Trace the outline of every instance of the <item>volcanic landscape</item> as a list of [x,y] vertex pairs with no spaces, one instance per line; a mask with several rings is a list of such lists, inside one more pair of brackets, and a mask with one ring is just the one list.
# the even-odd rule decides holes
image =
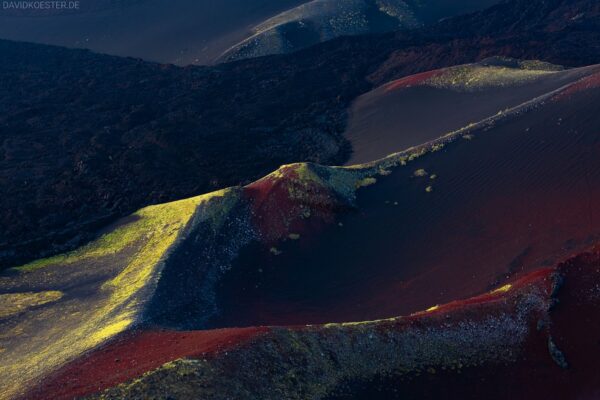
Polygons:
[[[411,1],[328,1],[266,3],[207,39],[234,29],[220,58],[208,57],[216,65],[183,67],[53,46],[0,39],[0,182],[4,189],[0,212],[0,399],[600,399],[600,193],[600,6],[595,0]],[[66,18],[69,35],[82,33],[77,24],[114,11],[115,3],[99,4],[95,10],[61,16],[0,16],[14,21],[41,18],[40,32],[57,18]],[[117,52],[101,46],[92,50],[189,65],[189,58],[173,60],[161,41],[133,51],[125,40]],[[143,1],[117,5],[123,17],[141,9],[161,11]],[[162,27],[172,38],[181,35],[166,17]],[[353,30],[334,31],[342,21]]]

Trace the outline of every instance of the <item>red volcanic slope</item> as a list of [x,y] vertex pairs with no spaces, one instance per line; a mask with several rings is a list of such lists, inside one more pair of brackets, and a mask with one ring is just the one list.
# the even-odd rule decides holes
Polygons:
[[[436,310],[431,313],[438,315],[442,313],[453,312],[460,312],[460,310],[467,306],[473,306],[480,305],[496,301],[510,296],[505,294],[509,291],[514,292],[525,288],[529,290],[529,285],[540,285],[546,287],[551,281],[549,278],[556,269],[554,268],[545,268],[531,273],[521,278],[510,284],[510,288],[506,291],[499,288],[493,291],[485,293],[481,295],[466,299],[454,301],[440,306],[436,306]],[[421,315],[420,313],[415,313],[416,316]]]
[[324,226],[333,222],[336,213],[348,205],[343,201],[334,195],[331,189],[316,181],[300,176],[305,167],[298,165],[292,165],[288,167],[282,167],[277,173],[279,177],[270,175],[245,187],[243,192],[245,197],[250,200],[253,224],[258,230],[264,243],[271,244],[286,237],[291,233],[302,234],[309,232],[313,234],[321,230]]
[[231,348],[267,332],[269,328],[243,328],[241,329],[221,329],[206,331],[135,331],[124,334],[98,349],[68,364],[49,377],[38,387],[24,397],[28,399],[69,399],[94,393],[133,379],[170,361],[184,357],[197,358],[213,355]]
[[[513,350],[518,356],[514,362],[499,364],[490,361],[485,354],[481,354],[481,363],[470,361],[469,366],[441,370],[427,374],[418,373],[409,380],[394,378],[383,386],[393,388],[389,398],[417,395],[421,398],[437,398],[441,395],[452,396],[464,393],[463,398],[503,399],[507,396],[522,399],[549,398],[595,398],[600,392],[600,374],[595,367],[599,351],[597,341],[600,335],[600,247],[595,250],[570,259],[557,267],[538,270],[514,282],[509,290],[500,290],[462,301],[455,301],[429,312],[424,312],[394,321],[382,321],[378,323],[380,331],[400,333],[415,327],[426,328],[426,332],[442,333],[449,327],[466,323],[475,326],[488,317],[500,316],[507,313],[517,315],[524,299],[547,302],[540,314],[534,312],[522,323],[529,327],[526,342]],[[225,350],[251,353],[261,340],[269,340],[270,332],[268,327],[198,332],[141,332],[127,335],[66,366],[56,374],[48,379],[27,399],[49,398],[64,399],[95,393],[120,383],[128,381],[169,361],[182,357],[208,357],[209,361]],[[349,327],[332,334],[362,335],[371,332]],[[289,329],[308,334],[321,331],[321,327],[298,327]],[[373,396],[382,396],[381,389],[376,391],[368,384],[358,390]],[[222,379],[236,379],[236,374],[245,372],[234,371]],[[322,330],[324,338],[332,329]]]
[[600,73],[596,73],[594,74],[582,79],[565,90],[562,91],[555,96],[555,100],[561,99],[582,91],[587,90],[595,89],[600,87]]
[[426,81],[440,75],[444,73],[444,69],[438,69],[417,74],[405,77],[394,81],[387,84],[383,86],[385,92],[390,92],[399,89],[407,88],[419,85]]

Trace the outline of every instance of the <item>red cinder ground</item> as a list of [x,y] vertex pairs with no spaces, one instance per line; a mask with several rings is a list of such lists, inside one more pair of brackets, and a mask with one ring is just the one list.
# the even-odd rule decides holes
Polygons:
[[557,94],[554,98],[557,100],[585,90],[599,88],[600,86],[600,73],[597,73],[582,79],[578,82],[572,85],[568,88],[564,90]]
[[68,364],[46,379],[41,385],[24,397],[28,399],[71,399],[100,391],[133,379],[170,361],[181,358],[198,358],[224,351],[264,333],[268,332],[268,328],[244,328],[242,329],[221,329],[206,331],[136,331],[127,333],[96,350]]
[[396,90],[402,88],[406,88],[419,85],[428,80],[444,73],[445,69],[439,69],[425,72],[413,75],[393,81],[386,85],[386,92]]
[[[245,187],[244,194],[251,201],[253,223],[260,233],[262,241],[267,244],[272,244],[291,233],[300,234],[319,231],[321,227],[332,222],[335,214],[340,208],[341,204],[330,189],[308,179],[303,179],[297,172],[298,164],[280,168],[281,177],[268,176]],[[305,214],[305,210],[309,210],[310,214]]]
[[[555,269],[551,268],[547,268],[536,271],[527,275],[512,283],[509,292],[512,292],[508,295],[503,290],[496,290],[474,297],[467,299],[454,301],[438,307],[432,314],[437,314],[450,312],[454,311],[458,312],[466,306],[473,306],[492,303],[512,296],[517,291],[525,289],[530,289],[530,286],[536,286],[548,288],[551,282],[550,278]],[[422,315],[418,313],[417,315]]]

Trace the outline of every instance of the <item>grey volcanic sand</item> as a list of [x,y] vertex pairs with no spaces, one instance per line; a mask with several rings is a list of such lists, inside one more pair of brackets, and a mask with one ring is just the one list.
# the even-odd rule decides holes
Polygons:
[[[37,16],[11,15],[9,11],[0,9],[0,38],[80,48],[88,48],[98,52],[121,56],[128,56],[167,63],[186,64],[209,64],[226,49],[246,37],[253,26],[282,11],[301,4],[301,0],[141,0],[127,6],[107,6],[103,0],[81,0],[81,11],[62,15]],[[98,7],[93,7],[93,3],[99,3]]]
[[448,133],[496,114],[500,111],[517,106],[525,102],[570,83],[598,69],[598,67],[585,67],[541,76],[532,81],[503,87],[484,88],[479,90],[464,91],[426,86],[416,86],[387,90],[390,84],[384,85],[359,97],[351,107],[348,125],[345,135],[352,143],[353,153],[347,165],[373,161],[399,151],[430,141]]
[[[368,320],[408,314],[457,299],[465,298],[496,288],[525,272],[552,265],[564,257],[586,248],[600,236],[600,136],[599,89],[591,89],[557,101],[548,101],[531,110],[499,121],[490,129],[477,129],[472,140],[460,139],[441,150],[394,169],[391,175],[379,178],[376,184],[359,191],[358,210],[340,217],[341,226],[335,224],[323,232],[284,243],[277,256],[260,247],[246,249],[219,286],[218,298],[222,313],[210,326],[252,326],[266,324],[301,324]],[[436,179],[412,176],[419,167],[437,175]],[[425,191],[430,184],[434,191]]]

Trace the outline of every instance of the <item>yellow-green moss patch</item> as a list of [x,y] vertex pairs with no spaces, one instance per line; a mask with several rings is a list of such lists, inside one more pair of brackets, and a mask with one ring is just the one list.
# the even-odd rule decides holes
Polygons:
[[541,69],[534,69],[535,65],[532,63],[519,67],[490,66],[472,65],[459,66],[447,69],[443,74],[430,78],[427,83],[432,86],[438,88],[466,91],[477,90],[494,87],[507,87],[525,84],[543,77],[557,72],[557,70]]
[[6,318],[18,314],[31,308],[56,301],[62,298],[63,293],[59,291],[45,291],[41,292],[28,292],[22,293],[0,294],[0,318]]
[[374,184],[378,181],[375,178],[371,177],[367,177],[360,180],[356,183],[356,188],[360,188],[369,186]]
[[428,175],[427,171],[423,169],[417,169],[413,174],[413,176],[418,177],[424,177]]
[[[44,259],[38,260],[14,269],[23,272],[28,272],[54,265],[66,265],[90,259],[113,255],[138,242],[161,233],[169,235],[173,230],[181,227],[181,223],[188,218],[201,200],[206,200],[210,197],[222,196],[224,191],[220,191],[206,195],[164,204],[149,206],[138,211],[132,215],[135,220],[118,227],[112,231],[105,234],[95,241],[72,252]],[[146,246],[146,250],[152,250]]]

